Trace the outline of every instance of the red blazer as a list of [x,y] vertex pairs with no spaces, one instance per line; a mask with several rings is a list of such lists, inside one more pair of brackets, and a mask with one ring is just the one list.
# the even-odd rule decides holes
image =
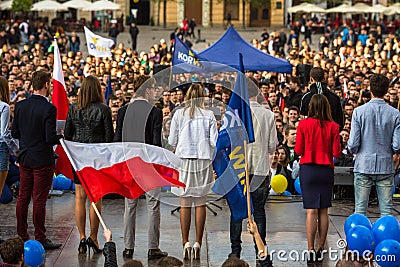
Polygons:
[[312,118],[306,118],[308,119],[301,120],[297,129],[295,150],[296,154],[301,155],[300,164],[306,164],[311,163],[323,165],[328,165],[332,168],[334,167],[333,158],[334,157],[338,158],[341,154],[341,148],[339,132],[339,125],[334,122],[325,121],[322,128],[319,120]]

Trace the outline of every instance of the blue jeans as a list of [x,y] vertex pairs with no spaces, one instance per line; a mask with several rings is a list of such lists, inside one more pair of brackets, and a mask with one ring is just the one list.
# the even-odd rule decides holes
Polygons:
[[[256,222],[259,233],[264,244],[266,244],[266,221],[265,204],[269,193],[270,177],[268,176],[257,189],[253,192],[251,192],[252,201],[254,210],[254,221]],[[230,231],[231,249],[231,253],[239,257],[241,252],[241,245],[242,221],[233,221],[231,216],[230,223]],[[257,248],[255,244],[255,250],[257,256]],[[250,179],[252,179],[253,175],[250,175]]]
[[365,215],[367,210],[368,206],[369,197],[372,185],[375,184],[378,198],[381,216],[390,215],[392,214],[392,190],[393,186],[394,174],[365,174],[356,172],[354,174],[355,208],[355,213],[361,214]]

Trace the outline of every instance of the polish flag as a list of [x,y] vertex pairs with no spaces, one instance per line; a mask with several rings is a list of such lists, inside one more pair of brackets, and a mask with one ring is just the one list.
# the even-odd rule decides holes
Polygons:
[[116,193],[133,200],[144,193],[160,187],[167,186],[185,187],[185,184],[179,181],[179,169],[181,165],[181,159],[173,153],[160,147],[155,146],[142,143],[129,142],[111,143],[96,143],[92,144],[72,142],[61,139],[61,143],[75,171],[91,202],[97,202],[105,195],[111,193]]
[[[54,54],[53,75],[52,79],[53,83],[52,102],[57,109],[56,120],[57,118],[57,128],[63,128],[67,117],[69,106],[64,79],[59,49],[56,38],[54,41]],[[56,162],[55,170],[56,169],[58,173],[63,173],[67,178],[73,179],[72,174],[71,166],[62,148],[59,144],[56,148],[55,153],[59,156]]]
[[54,57],[53,82],[53,88],[52,101],[54,105],[55,105],[57,109],[57,113],[56,118],[58,120],[66,120],[67,115],[69,106],[64,79],[59,49],[56,38],[54,41]]

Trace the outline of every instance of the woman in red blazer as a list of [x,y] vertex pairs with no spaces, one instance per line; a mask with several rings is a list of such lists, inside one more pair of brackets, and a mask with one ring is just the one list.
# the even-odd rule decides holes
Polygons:
[[[323,261],[324,248],[329,224],[328,209],[331,205],[332,192],[334,183],[334,169],[333,157],[340,157],[341,151],[339,129],[339,125],[333,121],[331,114],[330,106],[327,98],[321,94],[315,94],[311,99],[308,111],[308,117],[300,122],[297,131],[295,150],[296,153],[301,156],[300,163],[300,183],[303,196],[303,207],[307,210],[306,227],[309,255],[308,262]],[[318,230],[318,248],[315,252],[314,245],[317,228]]]

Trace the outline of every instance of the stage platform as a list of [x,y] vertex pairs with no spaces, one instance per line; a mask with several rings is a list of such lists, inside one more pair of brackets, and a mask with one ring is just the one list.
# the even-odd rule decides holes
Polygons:
[[[269,199],[266,205],[267,215],[267,239],[270,252],[274,251],[273,258],[275,267],[286,266],[306,266],[306,262],[301,260],[301,254],[307,247],[305,229],[305,216],[300,197],[286,197],[274,196]],[[67,191],[63,196],[49,199],[47,207],[47,229],[48,237],[63,244],[61,249],[47,252],[45,266],[104,266],[104,255],[78,255],[77,251],[79,240],[79,235],[75,225],[74,210],[74,194]],[[216,203],[222,206],[223,210],[214,209],[219,215],[215,216],[207,210],[207,221],[200,261],[185,262],[185,266],[221,266],[230,252],[229,229],[229,209],[225,200],[221,199]],[[161,209],[161,248],[173,256],[182,258],[181,239],[179,220],[179,212],[171,215],[171,211],[180,200],[169,193],[163,193]],[[341,200],[335,199],[329,212],[331,225],[329,229],[326,248],[338,251],[332,255],[338,259],[341,251],[337,244],[339,239],[344,238],[343,224],[346,218],[353,213],[354,204],[352,200]],[[122,266],[124,262],[122,256],[123,246],[123,221],[124,203],[123,199],[104,199],[103,204],[103,215],[106,223],[113,233],[113,239],[117,245],[118,266]],[[147,216],[145,200],[141,199],[138,206],[136,246],[134,257],[142,261],[145,266],[154,266],[155,262],[147,261]],[[0,238],[6,238],[16,235],[15,200],[7,205],[0,204],[1,213],[0,220]],[[251,266],[255,266],[255,259],[254,248],[251,236],[243,231],[242,238],[243,244],[242,258],[249,262]],[[376,202],[370,206],[368,215],[374,222],[379,215]],[[325,260],[322,266],[334,267],[336,260],[334,258]],[[396,200],[394,213],[399,219],[400,200]],[[30,209],[29,221],[31,237],[33,235],[33,226]],[[192,220],[193,225],[190,236],[192,243],[194,238],[194,220]],[[101,228],[99,238],[101,245],[105,244]],[[218,196],[209,196],[210,201],[216,200]],[[293,260],[299,254],[300,260]]]

